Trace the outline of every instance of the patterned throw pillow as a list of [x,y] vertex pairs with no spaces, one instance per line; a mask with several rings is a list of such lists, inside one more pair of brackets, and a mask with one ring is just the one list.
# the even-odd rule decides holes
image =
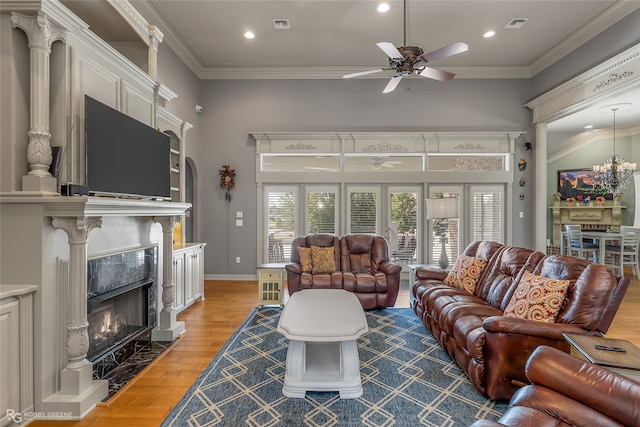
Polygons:
[[570,282],[569,280],[557,280],[535,275],[525,272],[508,304],[504,312],[504,316],[515,317],[549,323],[553,323],[562,307]]
[[303,272],[312,273],[312,257],[311,248],[299,247],[298,252],[300,258],[300,262]]
[[460,255],[457,260],[453,268],[444,279],[445,284],[458,288],[467,292],[473,294],[478,280],[486,264],[486,259],[473,257],[464,255]]
[[311,246],[312,264],[312,274],[325,273],[333,273],[335,270],[334,247],[321,247]]

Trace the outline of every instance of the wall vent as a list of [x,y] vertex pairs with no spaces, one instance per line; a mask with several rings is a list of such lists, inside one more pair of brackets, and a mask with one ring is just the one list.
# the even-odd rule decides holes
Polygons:
[[273,19],[273,24],[275,29],[277,30],[281,30],[290,29],[290,23],[288,19]]
[[507,29],[518,29],[520,28],[527,22],[528,18],[514,18],[504,27]]

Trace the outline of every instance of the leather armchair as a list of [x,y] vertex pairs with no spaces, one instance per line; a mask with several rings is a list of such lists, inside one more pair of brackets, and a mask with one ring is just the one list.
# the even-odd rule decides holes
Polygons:
[[526,364],[526,375],[531,384],[519,389],[513,396],[505,413],[496,421],[481,420],[473,423],[471,427],[504,427],[587,426],[594,427],[627,426],[638,426],[640,421],[640,383],[613,372],[603,367],[578,359],[555,348],[540,346],[532,353]]
[[400,278],[401,266],[390,261],[388,244],[385,238],[381,236],[365,235],[354,235],[344,235],[340,240],[341,247],[340,251],[343,288],[356,294],[365,309],[377,309],[391,307],[395,304],[398,295]]
[[[321,289],[342,288],[342,273],[340,270],[340,241],[338,237],[332,234],[313,234],[305,236],[301,236],[294,239],[291,246],[291,262],[285,265],[285,269],[287,273],[287,284],[289,295],[304,289]],[[336,271],[332,273],[321,273],[313,274],[309,272],[303,272],[300,260],[299,247],[310,248],[311,246],[322,247],[333,247]]]

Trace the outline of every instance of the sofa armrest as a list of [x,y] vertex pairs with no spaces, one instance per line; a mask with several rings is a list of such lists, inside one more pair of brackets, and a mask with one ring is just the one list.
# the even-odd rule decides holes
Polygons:
[[285,265],[286,272],[287,271],[296,274],[302,274],[302,268],[301,264],[297,263],[289,263]]
[[[534,385],[548,388],[557,393],[609,417],[622,425],[636,425],[640,417],[640,408],[637,404],[640,400],[640,384],[626,377],[617,374],[605,368],[571,356],[556,349],[542,346],[536,349],[528,360],[526,367],[527,376]],[[582,420],[576,415],[577,422],[572,425],[600,425],[594,420]],[[534,407],[540,407],[537,401]],[[553,408],[553,401],[548,405]],[[568,417],[562,420],[567,421]]]
[[417,279],[436,280],[443,281],[449,273],[444,270],[436,270],[427,268],[429,267],[417,267],[415,274]]
[[588,331],[577,326],[560,323],[546,323],[504,316],[492,316],[486,318],[483,323],[483,328],[486,332],[484,357],[485,361],[485,392],[492,400],[508,400],[521,384],[527,384],[528,380],[525,374],[525,365],[528,358],[535,349],[542,345],[556,348],[566,352],[570,352],[570,344],[562,337],[563,332],[587,335]]
[[502,316],[492,316],[487,318],[483,322],[483,328],[488,332],[543,337],[541,338],[564,339],[561,334],[568,333],[585,335],[589,332],[580,327],[573,325],[561,323],[547,323],[512,317]]
[[388,276],[394,274],[400,273],[402,269],[402,266],[398,264],[391,262],[384,262],[378,265],[378,271],[385,273]]

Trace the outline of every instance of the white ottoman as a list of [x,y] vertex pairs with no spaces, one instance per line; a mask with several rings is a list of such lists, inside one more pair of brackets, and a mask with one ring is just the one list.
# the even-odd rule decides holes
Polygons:
[[307,391],[339,391],[341,399],[356,398],[362,396],[362,389],[356,339],[369,330],[361,303],[353,293],[338,289],[309,289],[294,293],[282,311],[277,330],[289,339],[283,393],[287,397],[304,398]]

